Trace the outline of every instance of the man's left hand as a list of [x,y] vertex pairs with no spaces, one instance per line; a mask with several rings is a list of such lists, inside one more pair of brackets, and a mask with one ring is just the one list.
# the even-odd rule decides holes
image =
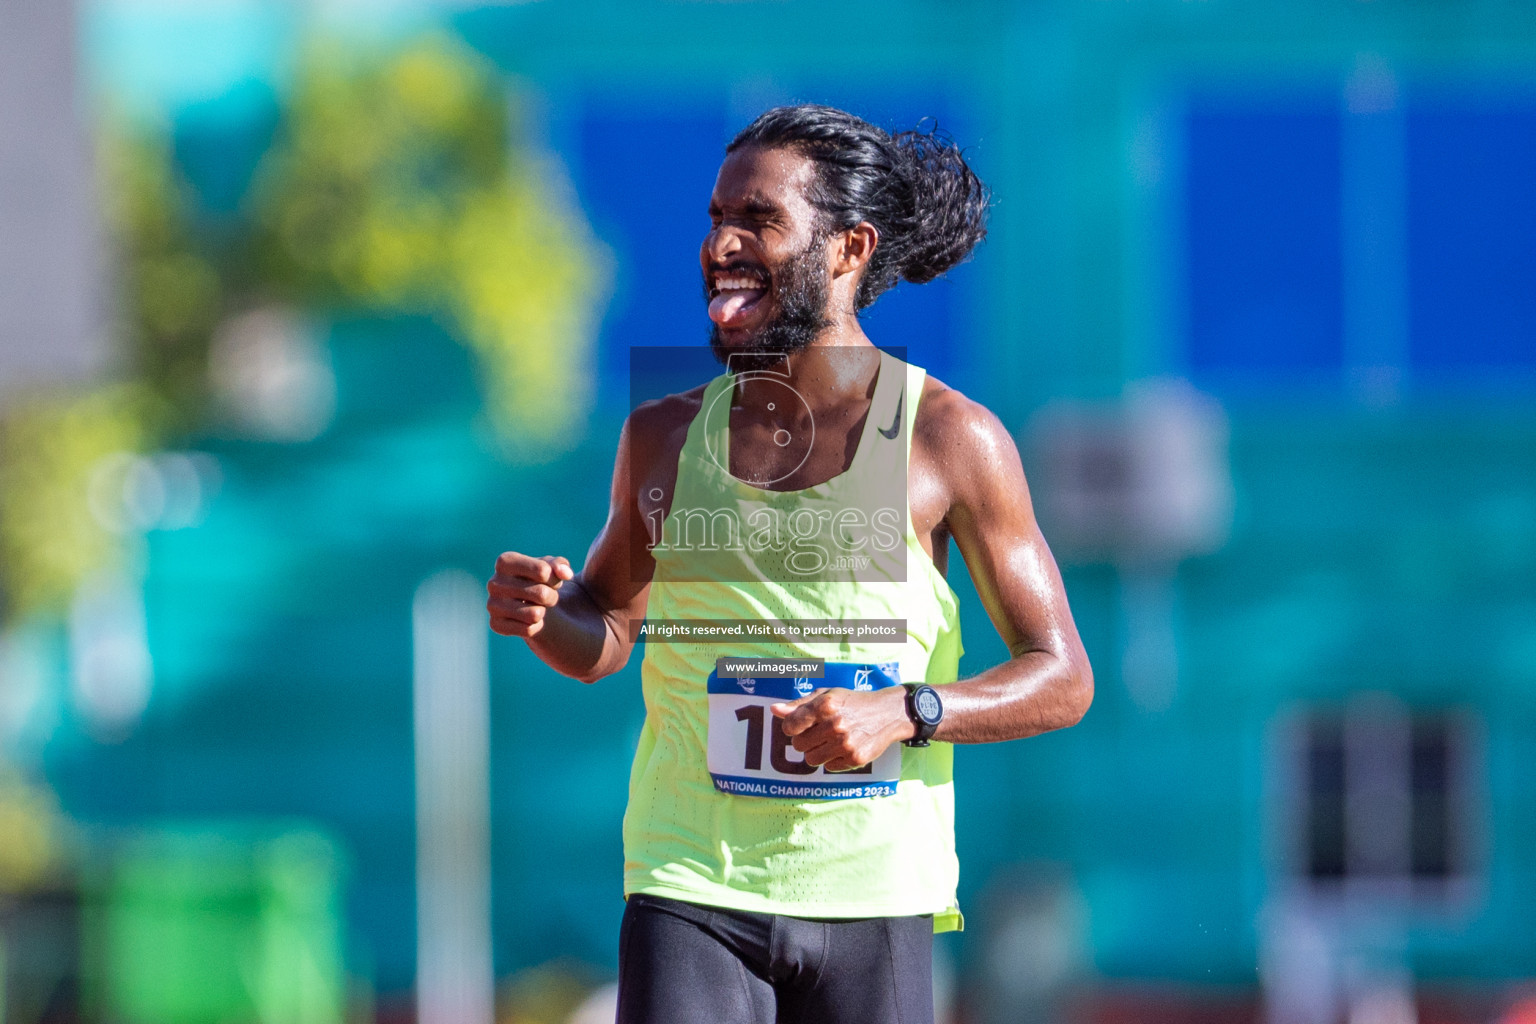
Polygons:
[[809,765],[825,765],[828,771],[846,771],[873,762],[891,744],[911,737],[916,731],[906,712],[906,690],[897,686],[875,691],[857,691],[841,688],[819,689],[802,698],[772,705],[771,713],[783,720],[782,730]]

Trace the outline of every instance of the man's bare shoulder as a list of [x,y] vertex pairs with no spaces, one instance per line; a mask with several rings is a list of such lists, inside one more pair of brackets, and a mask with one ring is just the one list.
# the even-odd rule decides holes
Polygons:
[[630,413],[624,426],[624,443],[627,447],[632,464],[639,470],[668,455],[675,459],[685,440],[688,427],[699,411],[707,384],[689,390],[643,402]]
[[1014,441],[998,417],[987,407],[929,375],[925,381],[914,427],[914,443],[947,467],[968,468],[980,466],[997,459],[1017,455]]
[[979,522],[993,522],[1000,516],[1016,525],[1033,519],[1027,484],[1015,441],[995,412],[931,377],[925,386],[914,427],[914,471],[923,474],[931,490],[932,502],[944,509],[932,516],[932,522],[945,521],[956,537],[973,536]]

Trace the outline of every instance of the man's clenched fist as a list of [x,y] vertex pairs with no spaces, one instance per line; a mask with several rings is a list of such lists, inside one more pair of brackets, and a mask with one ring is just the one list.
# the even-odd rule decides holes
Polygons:
[[543,627],[546,612],[558,603],[559,589],[564,582],[573,579],[574,573],[567,559],[560,556],[546,556],[539,558],[515,552],[507,552],[499,556],[494,575],[487,585],[489,596],[487,604],[491,629],[500,635],[530,638],[538,634]]
[[773,715],[784,720],[782,730],[809,765],[824,765],[830,771],[846,771],[874,761],[891,743],[910,738],[915,730],[906,713],[905,690],[899,686],[871,692],[858,692],[841,688],[819,689],[797,700],[775,703],[769,708]]

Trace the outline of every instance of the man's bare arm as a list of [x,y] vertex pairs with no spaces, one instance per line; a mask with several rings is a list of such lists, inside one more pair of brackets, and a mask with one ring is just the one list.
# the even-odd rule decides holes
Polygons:
[[945,713],[935,737],[949,742],[978,743],[1027,737],[1076,724],[1090,705],[1093,692],[1092,672],[1069,608],[1059,570],[1038,528],[1016,445],[996,416],[953,390],[937,393],[930,438],[952,496],[947,522],[987,612],[1012,655],[1011,660],[941,690]]
[[558,672],[589,683],[624,668],[632,650],[629,621],[644,617],[653,559],[638,539],[645,536],[636,499],[637,462],[644,464],[651,454],[647,429],[637,429],[633,420],[643,412],[639,410],[626,421],[618,447],[610,493],[610,510],[604,527],[592,544],[581,572],[575,574],[564,557],[535,558],[512,551],[499,556],[495,575],[488,584],[491,629],[503,635],[524,637],[535,654]]

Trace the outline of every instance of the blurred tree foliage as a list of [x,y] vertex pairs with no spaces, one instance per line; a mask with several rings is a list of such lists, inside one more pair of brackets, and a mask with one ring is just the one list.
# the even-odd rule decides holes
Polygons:
[[114,269],[118,291],[113,329],[123,379],[87,393],[42,393],[12,404],[0,421],[0,617],[62,612],[85,574],[112,568],[122,555],[121,542],[96,513],[91,491],[95,468],[111,454],[144,450],[167,438],[195,429],[205,413],[207,347],[223,310],[223,284],[213,262],[200,251],[192,217],[192,195],[173,164],[168,139],[148,133],[130,134],[110,123],[103,126],[98,153],[102,182],[102,212],[115,252]]
[[7,613],[58,612],[66,608],[78,582],[88,574],[112,568],[122,555],[120,539],[109,530],[97,512],[100,495],[92,495],[95,470],[108,455],[144,449],[151,440],[150,431],[166,418],[144,388],[121,384],[77,398],[48,397],[22,402],[10,410],[0,431],[0,559]]
[[195,430],[204,418],[207,387],[206,365],[209,340],[227,309],[229,286],[216,258],[221,254],[196,224],[195,197],[174,163],[169,139],[162,134],[128,131],[110,122],[103,126],[99,157],[103,186],[103,214],[115,249],[114,262],[118,292],[114,327],[123,365],[134,382],[156,399],[144,412],[154,411],[156,422],[144,424],[149,435],[176,434]]
[[440,312],[480,357],[489,409],[503,437],[527,457],[571,435],[584,409],[589,334],[599,282],[595,242],[551,166],[507,142],[513,131],[506,89],[490,68],[443,38],[434,37],[388,59],[353,55],[333,46],[318,48],[304,66],[283,132],[257,174],[251,205],[257,227],[257,276],[279,296],[300,305],[340,306],[386,313]]
[[67,826],[60,816],[53,795],[45,788],[27,780],[15,769],[0,761],[0,894],[23,891],[44,881],[57,866]]
[[101,160],[105,216],[115,247],[120,381],[94,394],[39,399],[14,407],[0,424],[0,597],[5,615],[61,611],[83,575],[112,561],[121,542],[91,510],[93,469],[108,455],[182,442],[209,421],[208,351],[221,323],[253,308],[283,303],[323,315],[435,315],[478,356],[487,410],[509,454],[524,459],[547,458],[575,433],[586,408],[590,334],[604,289],[601,253],[556,167],[520,145],[509,90],[485,60],[447,37],[433,35],[393,52],[357,52],[334,42],[311,47],[284,105],[279,128],[234,219],[209,217],[179,171],[167,133],[104,125]]

